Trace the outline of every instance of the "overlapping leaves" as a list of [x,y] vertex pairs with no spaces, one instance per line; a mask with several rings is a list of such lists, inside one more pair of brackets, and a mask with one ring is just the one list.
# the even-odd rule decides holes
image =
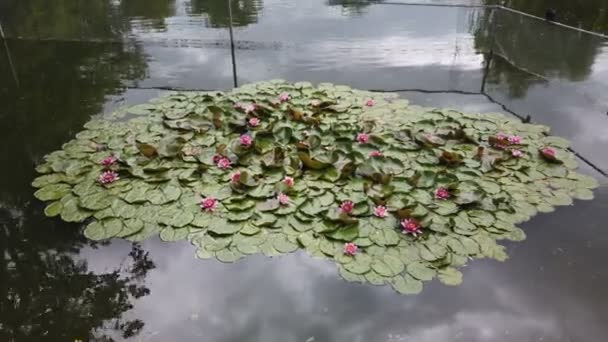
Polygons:
[[[522,240],[526,234],[515,226],[539,212],[548,212],[558,205],[572,205],[572,198],[592,199],[596,180],[575,172],[576,162],[565,139],[547,136],[547,127],[521,123],[499,115],[477,115],[448,110],[415,107],[391,95],[353,90],[347,87],[276,81],[245,86],[229,93],[211,92],[171,93],[148,104],[120,110],[112,120],[94,120],[61,150],[49,154],[37,169],[42,175],[33,181],[38,199],[50,202],[44,212],[49,216],[59,216],[67,222],[86,222],[85,236],[97,240],[119,237],[138,241],[157,234],[165,241],[188,239],[197,247],[197,256],[231,263],[256,252],[274,256],[305,249],[311,256],[334,259],[344,279],[380,285],[391,284],[399,293],[416,293],[422,290],[422,282],[437,278],[448,286],[460,283],[463,275],[457,270],[471,258],[491,257],[502,261],[507,257],[498,239]],[[405,235],[401,231],[402,220],[416,220],[422,227],[422,236]],[[515,158],[512,147],[499,146],[501,133],[522,137],[516,148],[522,153]],[[216,211],[203,211],[199,205],[202,198],[218,199]],[[115,172],[119,179],[105,184],[98,182],[101,172]],[[344,254],[343,247],[348,241],[357,245],[360,251],[354,256]],[[353,211],[346,214],[338,208],[344,201],[353,201]],[[387,217],[374,216],[374,209],[380,205],[389,209]],[[450,197],[438,200],[434,192],[443,187]],[[239,137],[246,135],[254,141],[250,146],[243,145]],[[218,168],[218,158],[226,158],[230,168]],[[112,155],[117,162],[102,167],[101,162]],[[287,205],[278,202],[279,193],[290,197]],[[548,147],[556,154],[549,156],[538,151]],[[369,137],[364,143],[356,138],[361,132]],[[294,185],[284,184],[286,176],[294,179]]]

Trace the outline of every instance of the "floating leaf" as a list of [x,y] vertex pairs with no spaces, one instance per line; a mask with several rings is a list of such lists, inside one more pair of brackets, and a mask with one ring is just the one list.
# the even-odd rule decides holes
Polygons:
[[398,293],[405,294],[417,294],[421,292],[423,288],[422,282],[416,279],[409,275],[399,276],[394,277],[391,283],[393,287]]
[[370,256],[363,254],[357,254],[351,262],[344,264],[344,268],[348,271],[355,274],[364,274],[370,271],[371,267],[372,259]]
[[274,248],[278,251],[282,253],[290,253],[296,250],[297,250],[298,246],[297,244],[293,243],[288,240],[283,236],[279,235],[275,237],[274,238],[272,243]]
[[189,232],[190,231],[186,228],[182,228],[166,227],[160,233],[160,237],[163,241],[172,242],[182,240],[186,238]]
[[462,273],[456,269],[452,267],[447,267],[449,268],[440,269],[438,272],[438,279],[443,283],[447,285],[455,286],[456,285],[460,285],[462,282]]
[[423,263],[419,262],[415,262],[407,265],[407,272],[415,278],[423,281],[427,281],[432,279],[436,275],[436,271],[429,266]]
[[223,219],[216,219],[218,220],[213,220],[208,229],[210,231],[214,233],[222,235],[226,235],[233,234],[239,231],[243,228],[243,224],[239,222],[233,222],[227,221]]
[[60,214],[63,208],[63,205],[58,201],[54,202],[50,203],[52,204],[47,205],[44,211],[46,216],[51,217],[52,217],[56,216]]
[[[547,127],[522,123],[504,116],[461,113],[455,110],[415,108],[393,95],[363,92],[345,86],[296,84],[274,81],[244,86],[228,92],[180,92],[167,94],[162,100],[120,111],[107,120],[95,119],[85,124],[85,129],[59,151],[48,154],[36,170],[43,174],[31,182],[37,198],[49,202],[43,212],[69,222],[91,221],[83,231],[88,238],[99,240],[121,237],[136,242],[158,234],[165,241],[188,240],[197,247],[196,257],[231,262],[255,253],[276,256],[304,248],[311,256],[333,259],[345,280],[380,285],[390,284],[399,293],[419,293],[423,282],[435,278],[451,286],[463,281],[457,268],[465,265],[470,257],[504,260],[508,257],[499,240],[521,241],[526,233],[515,225],[541,212],[554,211],[556,206],[571,205],[573,198],[592,200],[592,190],[600,185],[594,178],[576,173],[577,159],[565,139],[549,136]],[[422,226],[418,236],[400,233],[408,223]],[[120,180],[108,178],[101,185],[99,175],[111,170],[120,174]],[[345,241],[359,247],[354,257],[343,253]],[[290,93],[289,102],[276,100],[282,92]],[[438,189],[445,188],[449,196],[435,197]],[[280,204],[278,194],[287,195],[289,202]],[[353,207],[340,209],[340,205],[351,200]],[[513,156],[514,149],[522,150],[523,156]],[[131,120],[126,113],[143,115]],[[521,142],[511,139],[515,134],[523,137]],[[373,98],[373,108],[365,105]]]
[[71,187],[67,184],[61,183],[56,184],[50,184],[43,187],[34,193],[35,197],[42,201],[46,201],[57,200],[70,193]]
[[103,221],[96,221],[91,223],[86,227],[84,231],[84,235],[88,238],[92,240],[102,240],[111,238],[117,236],[123,229],[123,225],[121,220],[115,218],[111,218]]
[[372,269],[379,274],[386,277],[391,277],[401,273],[404,269],[404,265],[400,259],[389,255],[384,255],[379,258],[374,258],[371,265]]
[[358,228],[356,225],[352,225],[346,227],[340,228],[326,235],[327,236],[331,238],[336,240],[347,241],[353,241],[358,235]]

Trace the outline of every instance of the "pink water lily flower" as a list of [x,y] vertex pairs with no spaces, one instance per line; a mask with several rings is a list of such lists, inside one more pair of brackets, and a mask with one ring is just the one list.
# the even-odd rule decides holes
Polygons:
[[114,182],[120,179],[118,173],[117,173],[113,171],[105,171],[99,176],[98,181],[102,184],[109,184]]
[[522,140],[523,139],[519,136],[515,135],[513,136],[509,136],[508,138],[508,142],[511,144],[517,144],[515,145],[521,144]]
[[356,140],[360,143],[364,144],[369,142],[369,138],[370,138],[369,134],[363,133],[358,133],[356,137]]
[[372,99],[368,99],[365,103],[366,106],[371,107],[375,105],[375,101]]
[[239,172],[235,172],[230,176],[231,182],[235,184],[240,182],[241,173]]
[[402,230],[404,234],[411,234],[414,236],[416,236],[422,233],[421,226],[415,219],[411,218],[409,219],[404,219],[401,223],[403,230]]
[[370,152],[369,156],[372,157],[382,157],[383,155],[384,154],[380,151],[374,151]]
[[240,103],[236,105],[235,104],[235,108],[243,110],[248,114],[254,112],[256,109],[257,108],[255,104],[253,103],[246,104]]
[[440,187],[435,190],[435,198],[441,200],[445,200],[449,198],[450,197],[450,193],[448,189],[443,187]]
[[512,156],[518,158],[522,156],[523,156],[523,152],[521,150],[515,149],[511,151]]
[[348,200],[341,203],[340,208],[341,211],[346,214],[349,214],[353,211],[354,207],[354,203],[351,201]]
[[548,147],[544,147],[546,148],[541,149],[541,152],[545,157],[554,158],[556,157],[556,151],[552,148]]
[[202,198],[200,205],[202,210],[209,211],[207,212],[212,212],[216,210],[218,206],[218,200],[212,197]]
[[282,92],[278,97],[279,101],[281,102],[285,102],[289,101],[291,97],[289,93],[287,92]]
[[388,211],[386,207],[384,206],[376,206],[374,209],[374,215],[377,217],[383,218],[388,216]]
[[283,181],[284,184],[290,187],[292,187],[293,186],[295,182],[293,177],[286,176]]
[[117,158],[113,156],[108,156],[101,161],[101,165],[105,167],[109,167],[117,163]]
[[212,160],[212,161],[214,164],[218,164],[218,163],[223,157],[221,155],[215,154],[217,155],[213,155]]
[[345,243],[343,249],[343,253],[347,255],[353,256],[357,254],[358,250],[358,246],[356,244],[352,243]]
[[283,193],[279,193],[277,197],[278,200],[281,205],[288,205],[290,200],[289,196]]
[[495,138],[500,140],[504,140],[508,139],[508,135],[505,134],[501,132],[495,135]]
[[255,127],[259,126],[260,122],[260,119],[253,117],[254,118],[250,118],[248,122],[250,126]]
[[228,158],[222,157],[220,157],[216,164],[221,169],[227,169],[231,168],[231,162]]
[[240,136],[240,141],[241,145],[248,147],[252,145],[253,141],[253,138],[249,135],[245,134]]

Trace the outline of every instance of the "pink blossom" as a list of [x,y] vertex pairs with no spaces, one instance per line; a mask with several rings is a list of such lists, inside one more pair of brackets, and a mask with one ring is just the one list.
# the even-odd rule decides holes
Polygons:
[[295,182],[293,177],[286,176],[283,181],[284,184],[290,187],[292,187],[293,186]]
[[411,234],[415,236],[416,236],[422,233],[421,226],[415,219],[411,218],[409,219],[404,219],[401,223],[402,228],[403,226],[403,233],[406,234]]
[[248,147],[252,145],[253,141],[252,137],[249,135],[244,134],[246,135],[240,135],[240,141],[241,145]]
[[209,212],[212,212],[216,210],[218,206],[218,200],[212,197],[202,198],[200,205],[202,207],[200,208]]
[[435,190],[435,198],[437,199],[444,200],[449,198],[450,196],[449,190],[448,189],[443,187],[440,187]]
[[282,92],[278,97],[279,101],[281,102],[285,102],[289,101],[291,97],[289,93],[287,92]]
[[117,173],[113,171],[105,171],[99,176],[98,181],[102,184],[109,184],[114,182],[120,179],[118,173]]
[[246,114],[247,113],[250,113],[256,110],[256,106],[254,103],[246,104],[242,103],[238,103],[234,105],[234,108],[244,110]]
[[232,183],[236,183],[235,184],[240,182],[241,173],[239,172],[234,172],[230,177]]
[[380,151],[374,151],[370,152],[369,156],[372,157],[382,157],[383,155],[384,154]]
[[358,253],[358,248],[356,244],[352,243],[345,243],[344,246],[343,250],[344,254],[348,255],[353,256]]
[[281,205],[288,205],[290,200],[289,196],[283,193],[279,193],[277,197],[278,200]]
[[508,137],[508,141],[510,144],[514,144],[518,145],[521,144],[522,140],[523,139],[519,136],[515,135],[514,136],[510,136]]
[[556,152],[553,148],[547,147],[543,147],[545,148],[541,149],[541,153],[544,154],[542,155],[548,158],[553,159],[556,157]]
[[356,140],[360,143],[364,144],[369,142],[369,138],[370,138],[369,134],[363,133],[358,133],[356,137]]
[[511,151],[512,156],[518,158],[522,156],[523,156],[523,152],[521,150],[515,149]]
[[260,119],[253,117],[254,118],[250,118],[248,122],[250,126],[255,127],[259,126],[260,122]]
[[256,106],[254,103],[245,104],[243,103],[238,103],[234,105],[234,108],[244,110],[246,114],[247,113],[250,113],[255,111],[257,107]]
[[508,136],[506,134],[502,133],[498,133],[495,135],[496,139],[503,140],[508,139]]
[[109,167],[113,165],[117,162],[117,158],[113,156],[108,156],[101,161],[101,165],[102,165],[105,167]]
[[354,203],[351,201],[347,200],[347,201],[342,202],[340,206],[340,210],[344,213],[349,214],[353,211],[354,207]]
[[372,99],[368,99],[365,103],[366,106],[371,107],[375,105],[375,101]]
[[388,216],[388,211],[386,207],[384,206],[376,206],[374,209],[374,214],[375,216],[383,218]]
[[222,157],[220,157],[216,164],[221,169],[227,169],[231,168],[231,162],[228,158]]

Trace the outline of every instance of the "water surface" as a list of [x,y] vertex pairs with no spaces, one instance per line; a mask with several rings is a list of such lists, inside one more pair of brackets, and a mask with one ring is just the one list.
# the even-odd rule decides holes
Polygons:
[[[464,285],[449,288],[434,281],[418,296],[399,296],[389,288],[346,283],[338,277],[333,264],[298,253],[279,258],[251,257],[234,264],[195,260],[193,248],[186,243],[164,243],[155,238],[135,246],[122,240],[93,244],[82,237],[79,226],[44,217],[43,204],[33,198],[34,167],[42,157],[73,137],[92,116],[108,113],[120,105],[140,103],[163,92],[154,87],[229,89],[234,87],[226,2],[217,0],[105,1],[78,1],[0,0],[0,17],[8,38],[0,56],[0,162],[0,249],[4,257],[0,266],[0,341],[69,341],[80,340],[309,342],[316,341],[498,341],[604,341],[606,335],[608,272],[604,264],[608,252],[607,214],[608,181],[587,165],[582,169],[603,182],[594,200],[538,216],[524,225],[528,240],[507,246],[511,259],[504,263],[487,260],[474,261],[464,269]],[[472,112],[504,112],[505,107],[552,127],[555,133],[573,140],[575,149],[601,168],[608,170],[608,157],[606,153],[608,56],[606,41],[508,13],[479,8],[387,5],[379,1],[233,0],[238,84],[278,78],[347,84],[362,89],[400,90],[400,95],[424,106],[453,107]]]

